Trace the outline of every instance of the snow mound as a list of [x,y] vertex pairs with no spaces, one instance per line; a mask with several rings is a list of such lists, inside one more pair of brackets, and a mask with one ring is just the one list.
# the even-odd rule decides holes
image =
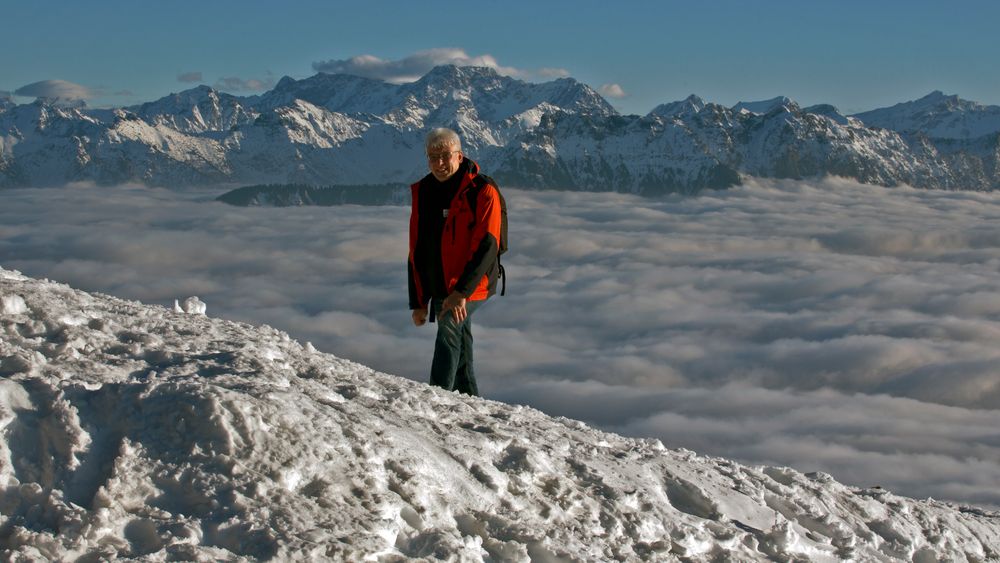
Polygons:
[[387,374],[300,345],[281,332],[77,291],[57,283],[32,280],[0,269],[0,296],[20,295],[24,306],[4,304],[0,329],[0,554],[7,561],[136,558],[147,560],[214,560],[239,558],[291,560],[395,561],[416,558],[480,561],[811,560],[988,560],[1000,557],[1000,516],[973,508],[902,498],[884,490],[847,488],[823,474],[804,475],[788,468],[752,467],[664,447],[659,441],[620,437],[531,409],[461,396]]
[[181,313],[206,315],[207,305],[196,296],[192,296],[185,299],[181,305],[175,298],[173,309],[174,312]]
[[27,312],[27,307],[22,297],[18,295],[2,295],[0,298],[0,313],[7,315],[15,315],[22,314]]

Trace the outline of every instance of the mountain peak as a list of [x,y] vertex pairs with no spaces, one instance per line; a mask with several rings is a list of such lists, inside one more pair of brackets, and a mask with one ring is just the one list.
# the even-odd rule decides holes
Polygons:
[[705,104],[704,100],[695,94],[691,93],[688,97],[684,99],[684,103],[685,102],[693,106],[704,107]]
[[962,99],[956,94],[948,95],[939,90],[936,90],[912,102],[915,106],[930,107],[950,108],[963,110],[968,109],[973,109],[978,107],[982,107],[981,104]]
[[892,106],[859,113],[854,116],[862,120],[866,125],[879,127],[905,133],[919,132],[931,138],[950,139],[974,139],[1000,132],[1000,106],[988,106],[972,101],[964,100],[957,95],[947,95],[939,90],[935,90],[916,100],[896,104]]
[[253,105],[253,98],[246,98],[219,91],[204,84],[179,92],[170,94],[155,101],[125,108],[148,122],[156,124],[166,124],[179,131],[190,133],[201,133],[209,131],[228,131],[233,127],[251,120],[252,116],[247,108]]
[[284,76],[273,88],[262,95],[263,99],[270,100],[272,105],[276,103],[287,104],[296,98],[305,100],[318,105],[323,105],[326,99],[349,85],[365,84],[372,86],[385,83],[378,80],[351,74],[319,72],[311,76],[297,80],[289,76]]
[[459,66],[451,64],[435,66],[416,82],[416,84],[469,84],[476,81],[494,81],[501,80],[512,81],[516,79],[499,74],[494,68],[479,66]]
[[290,87],[295,84],[296,80],[289,76],[285,75],[280,79],[272,90],[282,90]]
[[941,90],[935,90],[915,101],[920,102],[924,101],[929,102],[936,102],[948,99],[956,99],[959,97],[956,95],[948,95],[944,94]]
[[734,105],[731,109],[737,113],[743,110],[757,114],[765,114],[781,106],[789,107],[797,104],[789,98],[784,96],[778,96],[767,100],[746,102],[740,102]]
[[829,118],[835,122],[843,125],[847,125],[850,123],[849,118],[844,115],[834,106],[830,104],[817,104],[803,109],[802,112],[823,116]]
[[75,98],[49,97],[37,97],[33,103],[39,106],[49,107],[63,109],[83,109],[87,108],[86,100]]
[[703,99],[694,94],[691,94],[683,100],[662,104],[654,108],[648,115],[652,116],[667,117],[672,117],[686,115],[691,115],[699,113],[706,105]]
[[238,98],[230,94],[222,93],[207,85],[202,84],[179,92],[169,94],[157,100],[139,105],[129,109],[135,109],[144,108],[147,110],[154,108],[174,107],[176,108],[192,106],[209,99],[223,97]]
[[533,83],[501,74],[491,67],[443,65],[434,68],[416,82],[402,86],[402,90],[423,104],[453,108],[456,101],[474,106],[477,115],[487,119],[502,120],[543,105],[554,106],[572,113],[600,116],[616,115],[614,108],[592,88],[571,78],[563,78],[541,83]]
[[461,76],[475,74],[498,75],[493,68],[482,66],[461,66],[453,64],[445,64],[435,66],[424,75],[427,76]]

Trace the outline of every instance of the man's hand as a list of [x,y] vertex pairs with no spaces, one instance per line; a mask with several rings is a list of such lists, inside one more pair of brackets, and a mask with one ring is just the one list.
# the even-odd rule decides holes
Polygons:
[[443,301],[441,313],[445,315],[450,309],[456,322],[462,322],[467,318],[466,297],[458,292],[453,292]]
[[423,325],[427,322],[428,316],[428,311],[426,307],[412,310],[412,318],[415,325],[419,327]]

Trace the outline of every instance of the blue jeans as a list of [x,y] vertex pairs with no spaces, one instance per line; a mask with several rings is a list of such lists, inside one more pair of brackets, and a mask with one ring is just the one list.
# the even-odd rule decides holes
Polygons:
[[430,384],[469,395],[478,396],[478,389],[473,368],[473,356],[472,315],[486,300],[466,301],[467,316],[463,322],[456,322],[451,311],[440,315],[441,300],[434,299],[431,303],[431,310],[438,324],[434,355],[431,369]]

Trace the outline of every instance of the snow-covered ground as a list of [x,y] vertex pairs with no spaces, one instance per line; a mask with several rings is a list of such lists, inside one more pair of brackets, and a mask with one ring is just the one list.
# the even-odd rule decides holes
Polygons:
[[625,438],[528,408],[449,393],[320,352],[278,330],[205,317],[202,301],[181,299],[177,310],[88,293],[0,268],[0,492],[0,552],[5,560],[102,560],[119,556],[155,560],[194,559],[369,560],[442,559],[459,561],[754,560],[986,561],[1000,557],[1000,515],[978,509],[904,498],[882,489],[846,487],[823,473],[803,474],[787,468],[743,465],[665,446],[657,440]]

